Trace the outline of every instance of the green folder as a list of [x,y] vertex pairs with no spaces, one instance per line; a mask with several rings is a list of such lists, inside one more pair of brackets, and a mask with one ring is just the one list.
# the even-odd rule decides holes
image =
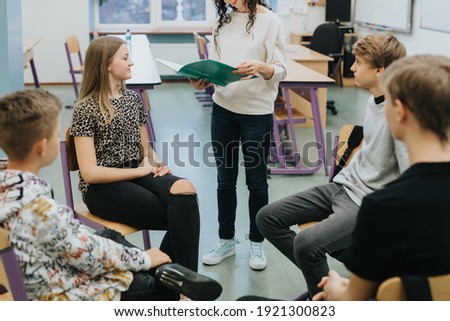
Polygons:
[[[208,59],[201,60],[191,63],[184,65],[182,65],[167,61],[162,59],[156,58],[155,61],[171,69],[177,73],[194,79],[203,79],[216,85],[225,87],[230,83],[237,81],[246,76],[242,75],[234,74],[233,71],[237,69],[233,67],[214,60]],[[257,76],[251,77],[256,78]]]

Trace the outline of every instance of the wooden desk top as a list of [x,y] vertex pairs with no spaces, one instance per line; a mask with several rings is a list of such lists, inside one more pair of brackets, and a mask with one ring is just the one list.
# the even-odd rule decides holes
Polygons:
[[290,44],[291,45],[287,45],[287,58],[291,60],[298,61],[325,61],[323,62],[333,61],[332,57],[327,56],[312,50],[304,46],[300,45]]
[[335,82],[333,78],[328,77],[305,66],[300,63],[290,60],[288,60],[287,75],[285,79],[280,82],[283,83],[319,83],[330,84]]

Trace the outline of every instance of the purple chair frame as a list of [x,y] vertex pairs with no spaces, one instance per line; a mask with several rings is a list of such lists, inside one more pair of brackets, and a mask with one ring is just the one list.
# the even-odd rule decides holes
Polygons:
[[[72,185],[71,181],[69,165],[67,154],[67,148],[66,141],[60,141],[60,151],[62,166],[64,186],[66,200],[66,204],[74,211],[74,216],[84,224],[96,230],[103,228],[105,227],[98,223],[93,221],[86,217],[76,212],[73,199]],[[147,229],[142,230],[144,249],[151,249],[151,243],[149,233]]]

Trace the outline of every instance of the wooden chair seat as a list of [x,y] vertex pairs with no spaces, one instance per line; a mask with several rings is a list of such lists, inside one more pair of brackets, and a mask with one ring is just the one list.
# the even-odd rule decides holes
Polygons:
[[75,211],[76,213],[85,217],[88,219],[108,228],[115,230],[123,235],[128,235],[139,231],[139,229],[117,222],[107,220],[99,217],[95,215],[90,212],[89,211],[85,203],[80,203],[75,205]]
[[83,73],[84,67],[82,66],[77,66],[79,67],[74,67],[73,70],[75,73]]
[[[392,277],[382,282],[378,288],[376,298],[380,301],[401,301],[406,300],[406,296],[401,278],[399,277]],[[427,277],[430,288],[432,299],[434,301],[450,301],[450,274],[444,275]]]
[[320,222],[321,221],[310,221],[312,222],[303,223],[305,224],[300,224],[298,225],[300,229],[301,230],[303,231],[304,230]]
[[148,250],[151,246],[149,231],[144,229],[140,230],[122,223],[111,221],[101,218],[89,212],[87,206],[83,203],[75,204],[73,198],[72,186],[70,172],[75,171],[79,171],[79,168],[76,153],[74,139],[70,134],[70,128],[67,128],[65,132],[65,141],[60,141],[60,150],[62,166],[66,200],[67,205],[74,210],[74,216],[87,226],[96,230],[104,227],[115,230],[123,235],[128,235],[140,231],[142,231],[144,248]]

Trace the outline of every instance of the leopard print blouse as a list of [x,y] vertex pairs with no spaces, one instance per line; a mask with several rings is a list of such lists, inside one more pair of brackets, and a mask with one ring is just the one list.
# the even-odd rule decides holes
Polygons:
[[[122,167],[128,162],[141,160],[143,156],[141,147],[140,126],[144,125],[148,120],[145,108],[139,95],[134,91],[125,89],[119,98],[112,98],[111,103],[116,110],[116,114],[109,125],[102,125],[101,121],[103,117],[100,112],[98,101],[94,95],[77,104],[74,110],[70,132],[72,136],[92,137],[94,141],[94,145],[98,166],[109,167]],[[85,182],[80,173],[80,181],[78,186],[84,200],[89,185]]]

